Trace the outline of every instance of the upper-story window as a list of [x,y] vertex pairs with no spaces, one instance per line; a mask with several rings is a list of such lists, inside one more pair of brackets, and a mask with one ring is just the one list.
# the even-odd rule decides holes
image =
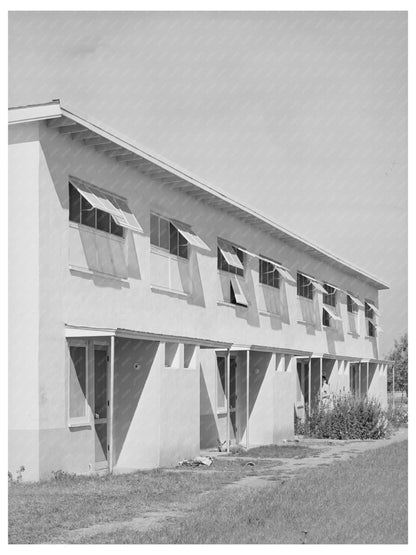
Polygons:
[[150,216],[150,241],[152,245],[156,246],[184,259],[188,259],[189,256],[188,241],[174,224],[169,220],[153,213]]
[[365,316],[366,318],[373,319],[375,314],[374,310],[371,305],[367,302],[365,302]]
[[313,299],[313,284],[311,280],[311,279],[298,272],[297,275],[297,295],[305,298],[312,299]]
[[234,274],[241,276],[244,276],[244,252],[236,246],[223,240],[218,239],[217,258],[217,265],[218,269]]
[[376,312],[376,309],[374,304],[368,301],[365,301],[364,305],[366,322],[367,326],[367,332],[369,337],[375,337],[376,335],[376,326],[373,320],[374,320]]
[[354,314],[358,313],[359,308],[357,303],[353,297],[351,295],[347,294],[347,311],[350,313]]
[[259,282],[263,284],[268,285],[275,288],[280,288],[280,274],[278,268],[273,263],[259,257]]
[[335,307],[336,305],[336,289],[328,284],[323,284],[323,288],[325,289],[326,293],[323,293],[323,303],[330,306]]
[[132,213],[127,205],[126,201],[92,185],[71,177],[69,181],[69,220],[86,226],[118,236],[123,237],[124,233],[124,228],[142,232],[143,231],[136,218]]

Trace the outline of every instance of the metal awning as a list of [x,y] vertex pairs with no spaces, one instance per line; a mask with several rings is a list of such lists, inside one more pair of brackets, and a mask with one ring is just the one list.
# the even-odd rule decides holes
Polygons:
[[205,242],[192,230],[190,226],[176,220],[170,220],[170,221],[182,236],[189,244],[193,246],[204,250],[211,251],[211,250]]
[[218,247],[222,255],[227,263],[231,266],[239,269],[244,270],[244,267],[237,255],[234,246],[229,243],[218,238]]
[[71,184],[92,207],[107,213],[111,215],[117,224],[132,231],[143,232],[142,228],[128,206],[127,202],[121,198],[106,192],[71,175],[68,180]]
[[219,341],[186,336],[182,336],[172,335],[154,332],[149,332],[119,328],[105,328],[86,326],[81,326],[65,324],[65,337],[70,338],[110,337],[112,336],[122,338],[166,342],[178,342],[188,344],[198,345],[202,348],[213,348],[211,349],[223,348],[227,349],[231,347],[232,343],[223,341]]

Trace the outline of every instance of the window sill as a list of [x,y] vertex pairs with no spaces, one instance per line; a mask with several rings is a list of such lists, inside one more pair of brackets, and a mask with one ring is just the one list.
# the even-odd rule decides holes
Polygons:
[[265,310],[259,310],[259,314],[261,315],[274,317],[278,318],[282,318],[281,317],[280,313],[267,311]]
[[357,338],[361,335],[359,333],[355,332],[348,331],[347,334],[350,335],[355,338]]
[[315,302],[314,301],[314,299],[312,298],[313,299],[299,295],[297,295],[298,300],[303,302],[303,301],[311,303]]
[[366,334],[365,339],[371,340],[375,340],[378,338],[375,336],[369,336],[367,335]]
[[217,300],[217,305],[220,306],[225,306],[235,308],[237,307],[247,309],[249,307],[241,304],[233,303],[226,301]]
[[94,276],[111,280],[114,280],[126,283],[128,283],[128,278],[102,272],[72,265],[70,263],[69,268],[70,272],[76,272]]
[[164,286],[151,285],[150,287],[152,291],[156,293],[168,295],[181,298],[189,298],[191,294],[181,291],[179,291],[168,288],[162,287]]
[[91,422],[87,420],[83,421],[77,422],[69,422],[68,424],[68,428],[72,429],[79,428],[91,428]]
[[217,415],[218,417],[222,417],[227,416],[227,409],[217,409]]
[[316,326],[315,322],[310,322],[302,320],[297,320],[297,322],[298,324],[310,327],[314,327]]

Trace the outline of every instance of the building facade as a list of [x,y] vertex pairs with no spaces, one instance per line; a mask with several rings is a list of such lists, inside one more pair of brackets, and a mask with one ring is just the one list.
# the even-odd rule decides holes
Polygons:
[[294,414],[301,419],[319,397],[322,374],[327,376],[331,392],[373,396],[387,404],[387,366],[378,353],[379,315],[379,292],[388,285],[317,247],[92,120],[74,113],[56,101],[47,104],[9,109],[9,470],[13,473],[24,465],[24,480],[41,480],[57,470],[80,473],[107,471],[121,472],[174,464],[203,450],[236,443],[252,446],[294,437]]

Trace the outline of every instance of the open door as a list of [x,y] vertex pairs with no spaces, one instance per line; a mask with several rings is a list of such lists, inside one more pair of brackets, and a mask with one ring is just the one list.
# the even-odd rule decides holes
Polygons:
[[109,350],[108,345],[104,345],[94,344],[94,409],[95,445],[95,470],[102,470],[108,468],[108,454],[109,450],[108,439],[108,382]]
[[297,374],[298,380],[297,387],[296,410],[296,414],[298,418],[304,419],[306,415],[306,409],[309,402],[309,366],[308,361],[297,361]]
[[235,356],[231,356],[230,359],[230,418],[232,429],[231,436],[234,436],[238,442],[237,435],[236,413],[237,407],[237,361]]

